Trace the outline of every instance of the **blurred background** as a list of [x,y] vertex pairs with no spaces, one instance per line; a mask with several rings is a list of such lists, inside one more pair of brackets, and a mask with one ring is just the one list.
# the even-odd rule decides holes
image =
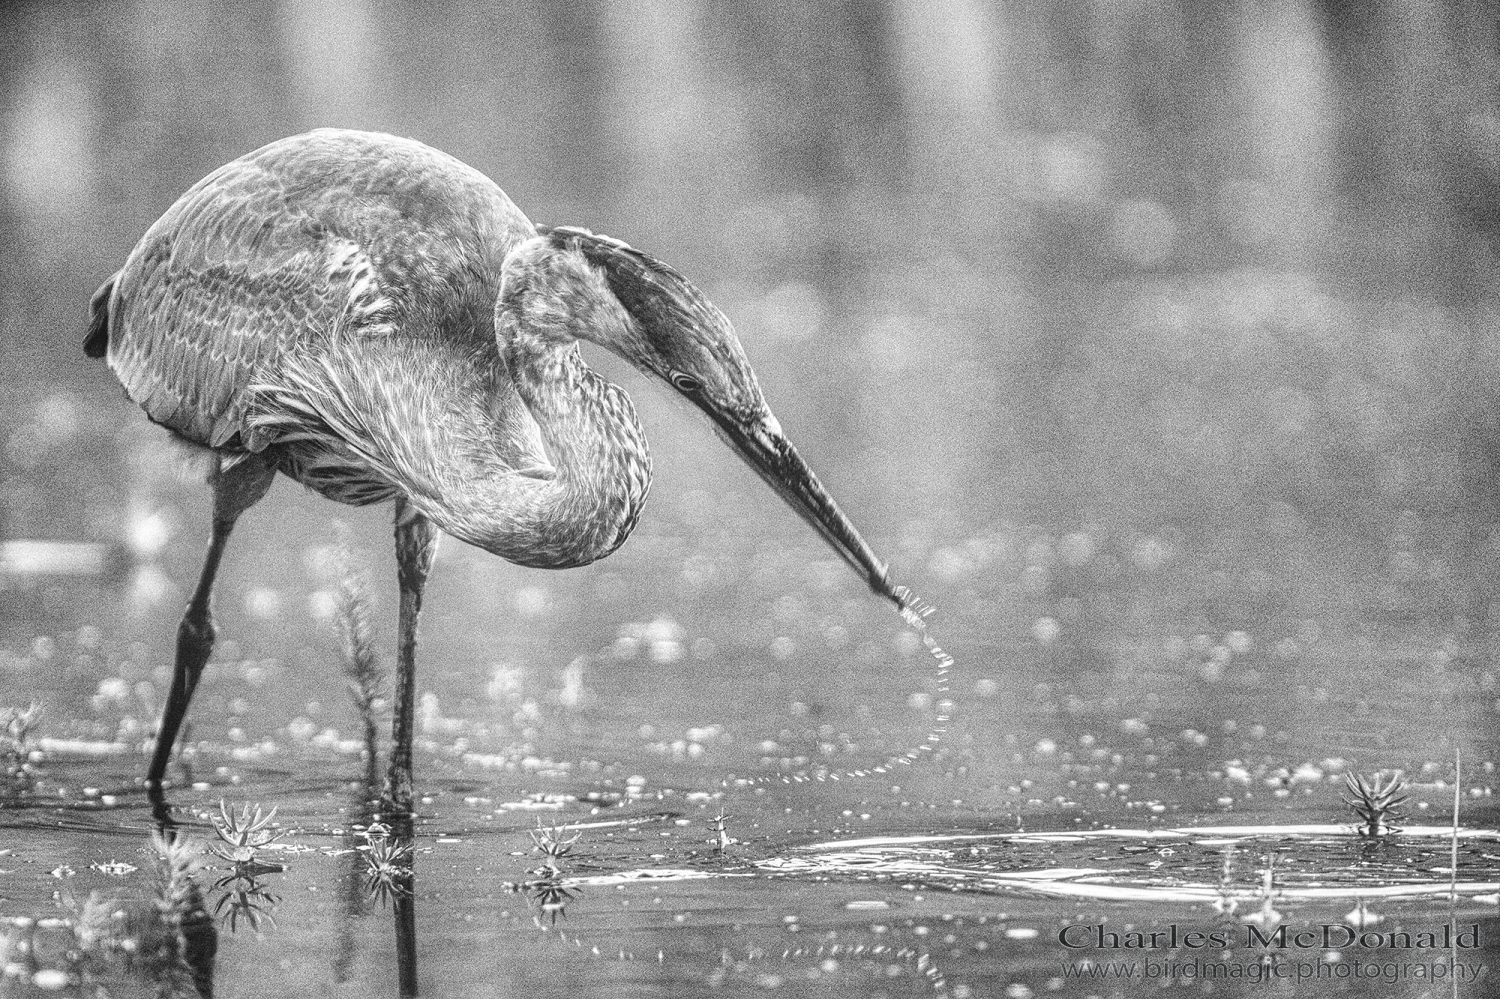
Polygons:
[[[10,4],[0,22],[0,530],[11,554],[0,580],[0,669],[88,731],[132,733],[154,716],[176,617],[197,570],[207,523],[207,490],[181,478],[161,437],[80,347],[89,296],[179,193],[216,166],[275,138],[329,124],[415,136],[487,172],[537,222],[580,224],[625,239],[687,272],[734,321],[780,420],[896,573],[941,607],[940,639],[960,657],[953,692],[966,716],[949,753],[1043,752],[1100,728],[1224,760],[1258,750],[1264,769],[1327,756],[1414,769],[1472,741],[1492,775],[1500,697],[1493,658],[1500,587],[1500,360],[1494,236],[1500,228],[1500,29],[1479,0],[999,3],[884,0],[812,3],[432,4],[330,0],[318,3]],[[721,710],[791,730],[835,688],[885,684],[897,698],[886,737],[922,722],[904,703],[924,668],[848,572],[688,415],[599,351],[589,357],[630,389],[653,441],[658,481],[637,537],[607,563],[562,575],[520,570],[450,541],[428,604],[429,714],[586,710],[589,689],[637,706],[646,728],[684,732],[713,713],[678,679],[745,670]],[[206,689],[194,717],[266,713],[281,726],[327,681],[330,523],[343,517],[391,609],[387,513],[339,509],[283,482],[242,524],[220,580],[226,686]],[[104,544],[112,554],[71,574],[20,541]],[[996,777],[996,801],[1026,798]],[[836,728],[871,724],[838,708]]]

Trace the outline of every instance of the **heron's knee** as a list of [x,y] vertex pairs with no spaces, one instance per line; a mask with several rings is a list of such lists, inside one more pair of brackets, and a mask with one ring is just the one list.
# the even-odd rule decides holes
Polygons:
[[179,625],[177,636],[178,660],[195,672],[201,670],[208,658],[217,639],[218,630],[211,614],[206,607],[201,609],[191,604]]

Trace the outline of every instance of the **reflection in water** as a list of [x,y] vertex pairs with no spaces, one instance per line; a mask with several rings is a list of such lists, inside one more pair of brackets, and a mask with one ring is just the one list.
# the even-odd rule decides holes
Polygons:
[[[356,948],[355,924],[364,916],[372,899],[392,908],[398,970],[398,993],[404,997],[417,995],[416,926],[414,899],[414,829],[410,812],[402,810],[390,815],[381,811],[384,805],[378,767],[376,728],[373,719],[374,683],[350,683],[362,717],[366,752],[362,780],[356,785],[350,813],[354,818],[345,834],[346,864],[343,877],[342,912],[334,961],[335,980],[341,984],[350,980]],[[375,673],[352,671],[354,677],[372,678]]]
[[210,817],[219,842],[208,845],[209,851],[231,865],[230,872],[215,882],[211,890],[222,893],[214,904],[215,915],[235,933],[242,918],[253,931],[260,932],[263,924],[275,927],[273,909],[281,900],[259,880],[264,874],[284,872],[284,865],[261,861],[259,852],[285,834],[285,830],[271,828],[270,824],[276,815],[277,806],[264,813],[259,805],[247,803],[237,812],[229,808],[221,798],[218,815]]
[[414,852],[414,835],[411,811],[403,809],[395,813],[388,836],[370,839],[367,847],[365,880],[367,891],[391,905],[395,938],[398,972],[399,995],[405,997],[418,995],[417,973]]
[[[814,844],[755,863],[762,871],[801,878],[853,878],[876,881],[897,879],[912,888],[1100,900],[1208,903],[1218,910],[1259,911],[1272,899],[1279,902],[1442,899],[1480,911],[1498,901],[1494,846],[1500,842],[1500,830],[1413,825],[1380,840],[1378,850],[1351,825],[1286,825],[1076,830],[1052,833],[989,833],[872,837]],[[1017,869],[1017,851],[1043,851],[1050,864]],[[1237,873],[1233,857],[1251,850],[1265,860],[1252,871]],[[1435,861],[1451,856],[1458,861],[1452,868],[1436,866]]]
[[364,852],[365,864],[364,880],[367,893],[381,903],[383,907],[389,902],[412,896],[414,843],[411,838],[389,838],[385,835],[376,835],[367,829],[368,844],[360,848]]
[[513,886],[513,890],[525,891],[529,908],[534,906],[536,910],[534,921],[537,926],[544,929],[543,921],[554,928],[560,918],[566,918],[566,905],[581,894],[581,888],[567,884],[560,876],[552,876],[524,884]]
[[[829,930],[819,934],[819,943],[805,943],[795,935],[804,931],[797,917],[782,917],[770,933],[742,926],[716,950],[714,966],[705,974],[706,985],[718,989],[737,981],[754,982],[760,989],[772,989],[803,975],[812,980],[833,973],[867,975],[871,994],[881,994],[876,982],[888,983],[903,973],[922,979],[933,995],[974,995],[965,986],[951,992],[941,957],[927,946],[907,945],[891,940],[884,925],[869,933],[862,929]],[[620,888],[650,884],[657,887],[724,877],[704,871],[651,868],[575,877],[553,876],[505,886],[512,893],[524,894],[533,927],[569,947],[571,953],[604,962],[665,966],[681,957],[664,948],[638,949],[611,941],[609,937],[576,932],[561,925],[570,904],[582,896],[585,888]],[[920,944],[929,934],[924,929],[917,934]]]
[[341,896],[342,905],[333,966],[335,981],[342,985],[352,978],[356,946],[356,923],[364,916],[372,899],[392,908],[398,970],[398,987],[401,997],[417,995],[414,841],[413,817],[409,809],[395,809],[386,801],[379,773],[377,710],[385,677],[374,648],[365,580],[354,570],[346,539],[342,537],[333,554],[339,585],[334,621],[340,638],[342,667],[361,723],[364,767],[349,806],[351,821],[344,835],[345,863]]
[[237,865],[234,870],[214,883],[211,890],[223,893],[214,904],[214,913],[222,923],[227,923],[231,932],[236,932],[242,918],[253,931],[262,932],[262,924],[274,928],[276,924],[273,913],[275,906],[280,903],[281,897],[271,892],[256,875],[248,873]]

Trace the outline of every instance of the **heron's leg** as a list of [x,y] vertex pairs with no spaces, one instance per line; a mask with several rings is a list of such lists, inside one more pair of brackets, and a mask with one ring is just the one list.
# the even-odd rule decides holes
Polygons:
[[259,455],[251,455],[225,467],[223,463],[210,477],[214,497],[212,533],[199,581],[189,601],[178,630],[173,681],[158,731],[156,744],[147,779],[148,790],[160,821],[165,814],[161,786],[174,744],[192,697],[214,644],[216,633],[211,612],[211,598],[214,581],[228,539],[239,516],[263,497],[273,482],[275,468]]
[[415,687],[415,657],[418,621],[425,587],[437,549],[438,529],[403,498],[396,503],[395,543],[400,597],[392,748],[385,797],[397,820],[409,822],[412,814],[412,748]]

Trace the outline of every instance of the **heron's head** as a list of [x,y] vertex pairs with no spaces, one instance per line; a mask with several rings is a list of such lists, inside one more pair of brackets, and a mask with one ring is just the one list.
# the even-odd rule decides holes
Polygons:
[[540,232],[556,250],[579,252],[625,313],[625,323],[607,324],[604,337],[583,322],[576,334],[606,346],[644,372],[656,376],[709,417],[718,435],[850,564],[877,593],[903,606],[905,602],[890,579],[887,568],[874,554],[794,448],[765,401],[755,375],[728,318],[677,270],[619,241],[572,227],[544,227]]

